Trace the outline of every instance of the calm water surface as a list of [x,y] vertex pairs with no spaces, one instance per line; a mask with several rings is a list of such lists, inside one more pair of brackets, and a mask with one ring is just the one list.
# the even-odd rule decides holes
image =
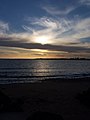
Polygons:
[[34,82],[43,80],[51,78],[69,78],[86,77],[90,77],[90,60],[0,60],[0,84],[13,83],[19,83],[30,82]]

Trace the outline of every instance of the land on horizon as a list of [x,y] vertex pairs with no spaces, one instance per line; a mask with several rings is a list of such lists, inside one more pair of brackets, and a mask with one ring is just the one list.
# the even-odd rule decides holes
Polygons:
[[90,58],[33,58],[35,59],[27,58],[0,58],[0,60],[90,60]]

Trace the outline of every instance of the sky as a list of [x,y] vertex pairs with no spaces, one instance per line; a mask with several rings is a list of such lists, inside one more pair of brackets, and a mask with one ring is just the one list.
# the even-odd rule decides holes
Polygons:
[[0,58],[23,58],[27,59],[28,58],[32,59],[35,58],[72,58],[70,57],[90,58],[90,0],[0,0]]

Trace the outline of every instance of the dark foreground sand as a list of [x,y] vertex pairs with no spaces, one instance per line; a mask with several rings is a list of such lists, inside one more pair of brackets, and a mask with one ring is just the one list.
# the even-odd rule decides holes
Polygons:
[[22,102],[22,106],[21,106],[23,111],[19,112],[0,112],[0,120],[24,120],[33,113],[38,111],[47,112],[58,114],[62,116],[64,120],[90,120],[90,108],[80,103],[80,101],[76,98],[78,94],[88,90],[89,87],[90,89],[90,78],[85,78],[87,79],[69,80],[54,80],[44,81],[40,83],[19,84],[1,85],[0,86],[0,90],[12,99],[15,100],[19,99],[21,100],[20,103]]

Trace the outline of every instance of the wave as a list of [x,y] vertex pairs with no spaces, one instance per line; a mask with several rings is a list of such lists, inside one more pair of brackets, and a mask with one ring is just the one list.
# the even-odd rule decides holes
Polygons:
[[83,73],[81,74],[73,74],[61,75],[57,75],[43,76],[23,76],[9,75],[0,75],[0,84],[4,84],[17,83],[30,83],[34,82],[32,83],[36,82],[40,82],[41,80],[41,82],[46,80],[50,80],[59,79],[57,80],[65,79],[69,79],[67,80],[71,79],[86,78],[90,78],[90,73]]

